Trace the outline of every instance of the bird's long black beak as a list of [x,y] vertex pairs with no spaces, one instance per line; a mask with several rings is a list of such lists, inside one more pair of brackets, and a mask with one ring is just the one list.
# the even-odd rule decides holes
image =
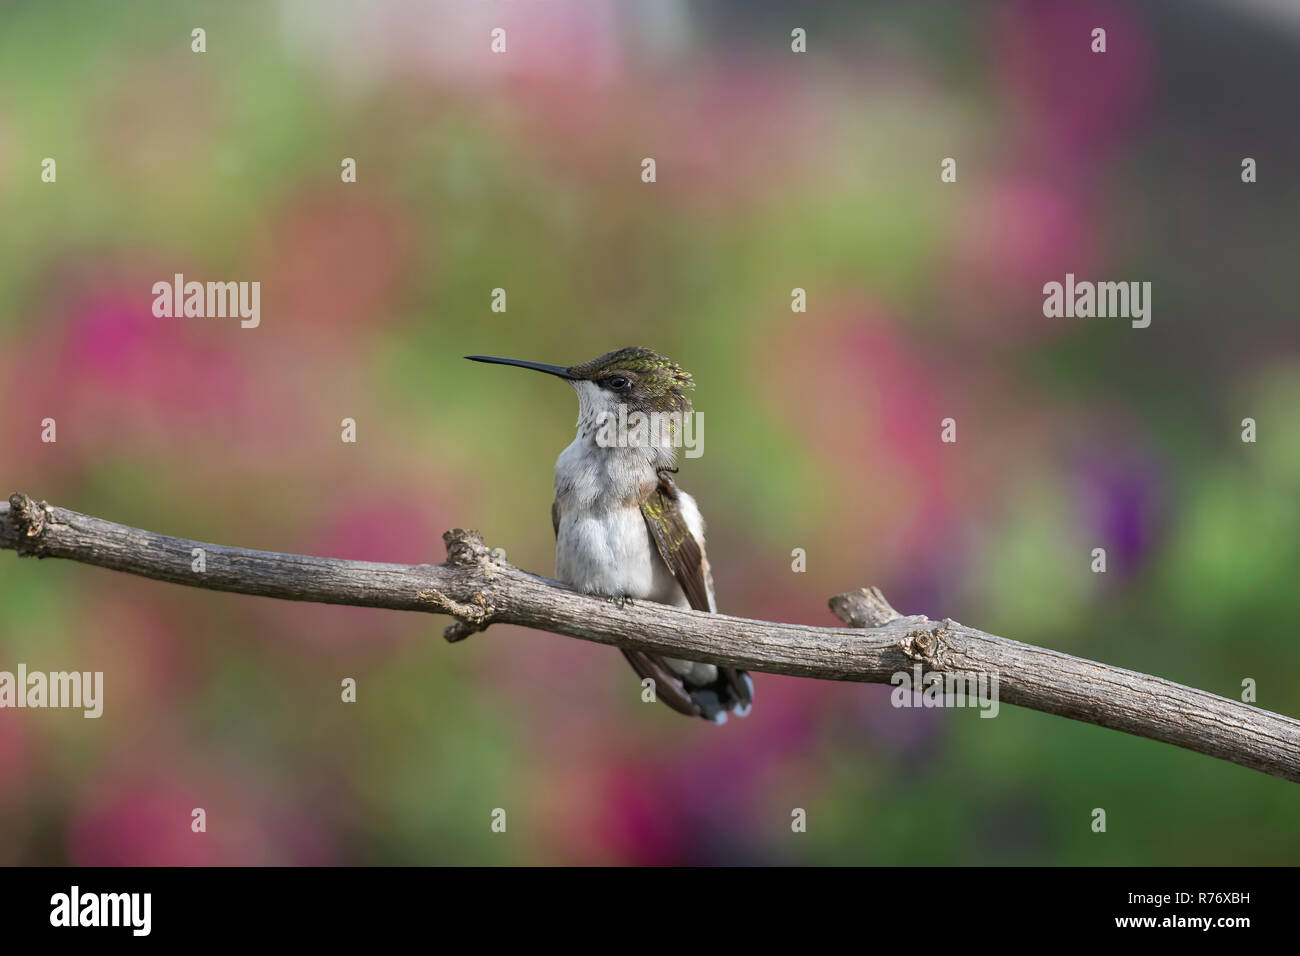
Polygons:
[[569,370],[565,367],[515,359],[478,355],[464,356],[470,360],[481,362],[514,366],[536,370],[557,376],[567,380],[573,380]]

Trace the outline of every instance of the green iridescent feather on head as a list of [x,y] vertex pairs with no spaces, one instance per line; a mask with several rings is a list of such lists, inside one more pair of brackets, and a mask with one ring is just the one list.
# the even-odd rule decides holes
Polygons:
[[626,347],[611,351],[587,362],[568,368],[569,374],[575,379],[591,381],[600,384],[618,376],[630,378],[634,393],[655,410],[688,413],[693,409],[686,391],[695,387],[692,375],[671,360],[646,347]]

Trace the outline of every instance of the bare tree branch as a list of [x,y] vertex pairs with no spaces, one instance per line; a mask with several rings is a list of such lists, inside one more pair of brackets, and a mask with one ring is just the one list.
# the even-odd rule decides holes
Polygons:
[[[0,508],[0,548],[15,550],[20,556],[57,557],[188,586],[294,600],[439,613],[457,618],[444,635],[458,641],[495,623],[516,624],[610,645],[800,677],[882,683],[920,663],[925,673],[997,676],[1000,701],[1169,743],[1300,783],[1300,721],[1155,677],[991,635],[952,621],[898,615],[875,588],[837,595],[830,607],[851,628],[806,626],[744,619],[640,602],[619,606],[510,566],[500,552],[490,552],[477,532],[454,530],[444,534],[448,555],[446,564],[404,565],[340,560],[205,544],[128,527],[13,494]],[[205,571],[194,571],[196,548],[202,551]]]

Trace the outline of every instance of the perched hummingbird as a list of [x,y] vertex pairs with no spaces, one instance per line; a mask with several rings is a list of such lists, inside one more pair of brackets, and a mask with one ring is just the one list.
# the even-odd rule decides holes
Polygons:
[[[471,360],[533,369],[566,379],[579,395],[577,437],[557,458],[552,519],[557,541],[556,577],[577,590],[619,601],[641,599],[716,613],[712,575],[704,549],[704,523],[695,500],[674,484],[676,450],[672,432],[693,410],[685,391],[694,387],[691,375],[649,348],[626,347],[571,367],[487,356],[466,356]],[[654,680],[656,697],[678,712],[723,724],[730,711],[744,717],[750,710],[754,685],[745,671],[623,649],[637,675]],[[610,422],[636,421],[635,412],[653,422],[676,422],[675,427],[643,429],[638,440],[612,442],[601,437]]]

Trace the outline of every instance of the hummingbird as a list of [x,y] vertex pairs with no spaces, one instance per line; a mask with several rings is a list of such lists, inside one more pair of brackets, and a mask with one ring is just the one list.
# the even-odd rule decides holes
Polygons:
[[[566,380],[578,394],[577,435],[556,460],[551,518],[556,538],[556,578],[581,592],[623,603],[643,600],[716,613],[713,579],[705,550],[704,523],[695,499],[676,486],[676,430],[693,410],[687,391],[695,387],[691,374],[650,348],[625,346],[578,365],[563,366],[483,355],[465,356],[470,360],[532,369]],[[679,713],[723,724],[730,713],[746,717],[753,699],[753,683],[746,671],[621,649],[638,676],[653,680],[655,697]],[[652,425],[611,442],[608,430],[614,422],[637,422],[637,413]]]

